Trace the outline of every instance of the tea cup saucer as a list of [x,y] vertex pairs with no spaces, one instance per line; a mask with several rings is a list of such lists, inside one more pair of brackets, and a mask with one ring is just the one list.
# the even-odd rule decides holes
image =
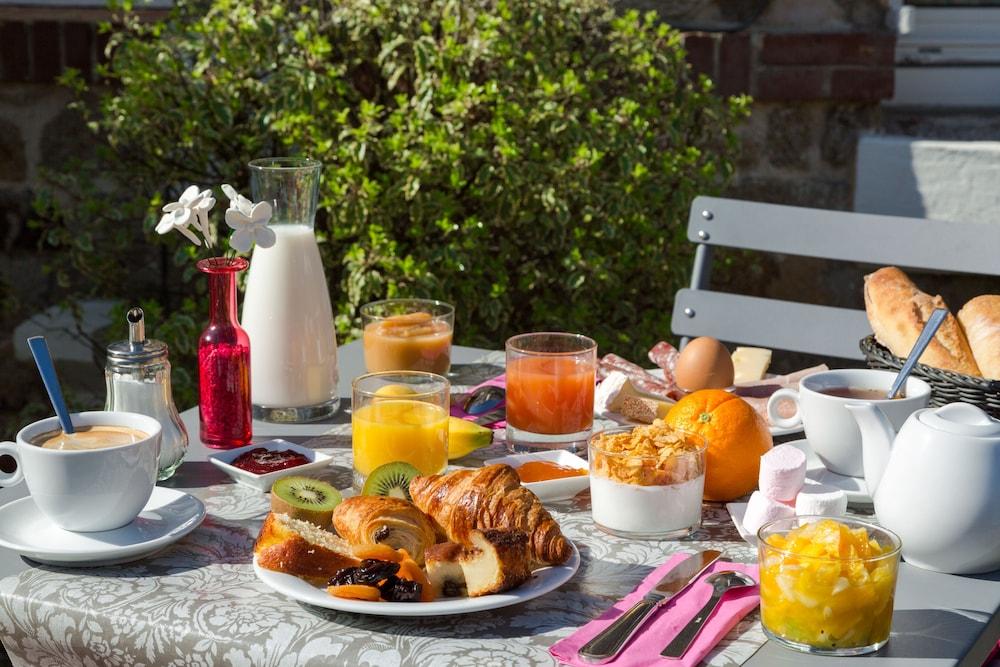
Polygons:
[[206,510],[201,501],[186,492],[164,487],[154,487],[151,497],[135,520],[119,529],[96,532],[71,532],[58,527],[41,512],[29,496],[0,506],[0,545],[34,561],[65,567],[91,567],[124,563],[146,557],[181,539],[200,525],[206,516]]
[[868,491],[864,478],[841,475],[828,470],[812,449],[807,439],[800,439],[786,443],[799,449],[805,453],[807,469],[806,475],[807,479],[827,485],[844,491],[850,505],[859,505],[870,506],[874,503]]

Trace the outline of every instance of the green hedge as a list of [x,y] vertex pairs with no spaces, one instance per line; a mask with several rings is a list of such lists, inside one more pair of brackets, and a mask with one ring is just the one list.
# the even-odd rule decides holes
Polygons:
[[633,356],[668,333],[672,295],[689,272],[691,250],[682,233],[692,197],[718,190],[732,170],[736,124],[746,112],[746,98],[721,99],[685,65],[680,35],[649,14],[615,13],[607,0],[336,0],[329,4],[275,0],[180,1],[165,21],[144,25],[126,10],[111,37],[110,89],[89,90],[76,76],[66,77],[86,102],[104,90],[97,104],[80,104],[103,147],[97,159],[51,176],[59,194],[39,201],[40,225],[60,255],[53,268],[72,295],[88,292],[143,302],[155,312],[154,333],[170,342],[187,369],[204,318],[203,280],[193,272],[192,249],[152,234],[159,206],[191,182],[203,186],[229,182],[247,192],[246,162],[253,157],[284,154],[315,156],[325,164],[317,228],[341,335],[355,335],[360,304],[386,296],[423,295],[445,299],[457,305],[456,335],[461,343],[498,347],[510,334],[535,329],[563,329],[588,333],[609,349]]

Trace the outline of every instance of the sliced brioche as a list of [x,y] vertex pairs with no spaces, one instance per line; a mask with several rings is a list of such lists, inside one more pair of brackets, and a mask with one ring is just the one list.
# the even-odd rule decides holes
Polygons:
[[451,542],[444,542],[429,547],[425,552],[425,568],[428,578],[438,597],[458,597],[466,595],[466,587],[465,576],[459,559],[463,551],[462,545]]
[[350,545],[335,534],[306,521],[293,519],[286,515],[272,512],[266,518],[254,547],[254,553],[260,566],[268,569],[293,575],[307,580],[315,584],[325,584],[338,570],[359,565],[359,560],[352,556]]
[[[885,267],[865,277],[864,295],[867,315],[877,340],[897,356],[904,358],[908,355],[932,312],[937,308],[948,308],[940,296],[931,296],[919,290],[903,271],[895,267]],[[979,376],[980,372],[963,331],[955,317],[949,313],[919,361],[926,365],[963,374]]]
[[1000,379],[1000,295],[982,295],[969,300],[958,313],[958,319],[963,327],[974,357],[983,377],[991,379]]
[[465,548],[459,558],[469,596],[473,597],[502,592],[516,587],[531,577],[530,554],[527,535],[523,531],[511,530],[488,529],[471,531],[470,536],[471,545]]

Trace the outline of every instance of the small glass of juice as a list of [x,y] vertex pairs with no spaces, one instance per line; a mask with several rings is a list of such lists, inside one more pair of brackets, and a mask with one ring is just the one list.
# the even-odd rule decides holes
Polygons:
[[547,449],[567,449],[577,453],[585,451],[593,422],[594,389],[596,376],[596,342],[579,334],[545,332],[525,334],[512,337],[506,342],[506,436],[508,449],[513,452]]
[[423,371],[444,375],[449,371],[454,323],[454,306],[441,301],[426,299],[390,299],[367,304],[361,307],[363,326],[363,344],[366,367],[369,373],[406,370]]
[[446,378],[434,373],[411,371],[372,373],[360,376],[353,381],[352,412],[353,483],[354,490],[361,491],[369,473],[385,463],[400,461],[414,465],[424,476],[444,472],[447,463],[450,384]]

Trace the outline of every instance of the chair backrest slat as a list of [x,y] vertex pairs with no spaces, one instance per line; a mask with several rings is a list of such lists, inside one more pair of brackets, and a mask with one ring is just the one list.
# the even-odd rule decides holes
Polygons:
[[961,223],[796,207],[699,196],[693,202],[689,217],[688,236],[691,242],[837,260],[989,275],[1000,275],[1000,226],[975,222]]
[[[672,319],[673,334],[692,337],[708,336],[735,343],[853,359],[864,359],[857,343],[865,336],[871,333],[865,311],[792,302],[704,290],[681,289],[676,295]],[[693,315],[688,316],[685,312],[688,308]]]

